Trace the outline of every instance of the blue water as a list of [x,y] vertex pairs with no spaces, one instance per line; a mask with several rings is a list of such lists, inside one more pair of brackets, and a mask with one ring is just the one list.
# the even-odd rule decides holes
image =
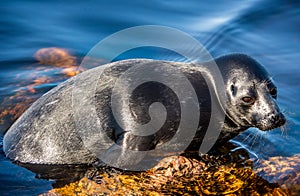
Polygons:
[[[92,0],[78,1],[14,1],[2,0],[0,6],[0,99],[13,95],[19,90],[18,84],[22,84],[22,81],[30,79],[31,65],[35,63],[33,55],[39,49],[49,47],[57,47],[68,48],[77,56],[83,56],[100,40],[122,29],[139,25],[163,25],[179,29],[193,36],[204,45],[213,57],[233,52],[240,52],[248,54],[264,64],[273,77],[279,89],[278,103],[285,112],[288,119],[286,130],[283,134],[279,128],[266,134],[261,134],[258,130],[251,129],[234,140],[243,145],[256,156],[260,158],[266,158],[272,156],[289,156],[300,153],[300,107],[299,103],[300,91],[299,59],[300,55],[300,4],[296,1],[263,0],[249,1],[218,1],[214,0],[205,2],[193,0],[189,1],[167,0],[140,1],[134,0],[124,2],[119,0],[103,1]],[[10,162],[0,152],[0,194],[14,195],[25,194],[29,195],[41,193],[51,189],[52,182],[35,178],[35,174]],[[129,53],[124,57],[143,57],[159,59],[180,60],[171,53],[146,50],[141,52]],[[39,96],[58,83],[51,83],[40,87]],[[4,133],[7,127],[1,126],[0,133]],[[243,141],[247,134],[252,134],[247,140]],[[19,74],[23,77],[15,77]]]

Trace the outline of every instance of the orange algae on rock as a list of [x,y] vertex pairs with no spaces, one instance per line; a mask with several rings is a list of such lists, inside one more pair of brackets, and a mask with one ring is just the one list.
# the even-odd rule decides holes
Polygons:
[[225,164],[218,166],[217,165],[209,166],[208,161],[213,161],[213,157],[205,162],[195,159],[178,156],[164,158],[158,165],[146,172],[116,173],[103,173],[98,171],[95,175],[85,178],[61,188],[51,190],[43,195],[99,195],[286,195],[286,192],[281,189],[277,186],[269,183],[256,175],[251,168],[244,168],[232,163]]
[[71,54],[68,50],[61,48],[53,47],[49,47],[51,48],[43,48],[37,51],[34,55],[34,57],[40,62],[38,63],[56,66],[61,67],[65,67],[76,66],[77,64],[77,58]]
[[101,193],[105,194],[106,192],[107,194],[111,191],[105,187],[103,187],[99,185],[95,182],[86,178],[82,178],[81,180],[70,184],[65,186],[64,187],[51,190],[47,193],[41,195],[50,195],[48,196],[55,195],[76,195],[81,196],[92,195]]
[[80,73],[81,72],[78,65],[78,61],[76,57],[71,54],[68,50],[61,48],[53,47],[49,47],[51,48],[44,48],[37,51],[34,56],[38,60],[39,64],[50,65],[58,67],[63,68],[61,72],[61,73],[70,77],[74,76]]

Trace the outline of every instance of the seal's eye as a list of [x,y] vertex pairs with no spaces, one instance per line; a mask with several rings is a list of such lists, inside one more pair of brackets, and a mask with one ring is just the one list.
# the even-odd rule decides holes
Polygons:
[[253,97],[245,96],[247,97],[243,97],[242,100],[243,102],[249,104],[253,104],[255,100]]
[[272,88],[269,92],[272,97],[276,99],[277,95],[277,89],[276,88]]

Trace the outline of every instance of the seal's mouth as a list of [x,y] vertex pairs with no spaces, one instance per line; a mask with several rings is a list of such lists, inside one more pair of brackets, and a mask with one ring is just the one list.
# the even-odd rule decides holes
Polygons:
[[282,126],[286,123],[286,119],[282,113],[279,113],[279,114],[275,116],[276,115],[272,115],[270,118],[266,119],[262,119],[255,127],[256,127],[261,130],[264,131],[268,131]]
[[256,126],[256,128],[260,129],[262,131],[269,131],[280,127],[282,126],[276,126],[270,125],[272,126],[267,126],[259,124],[259,125]]

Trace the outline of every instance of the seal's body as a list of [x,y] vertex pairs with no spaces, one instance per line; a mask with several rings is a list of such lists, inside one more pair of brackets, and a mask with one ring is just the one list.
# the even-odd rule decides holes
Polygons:
[[[136,64],[143,65],[155,64],[159,66],[163,64],[179,69],[191,83],[197,95],[200,112],[199,125],[193,140],[185,151],[197,151],[208,127],[210,119],[214,117],[211,111],[212,102],[210,89],[205,78],[205,70],[188,63],[180,63],[140,59],[133,59],[109,64],[86,71],[64,82],[41,97],[17,120],[4,136],[4,152],[9,159],[27,163],[52,164],[83,164],[95,162],[97,157],[90,148],[95,148],[97,152],[109,148],[109,142],[95,132],[85,135],[78,132],[78,126],[85,125],[87,130],[93,130],[94,121],[88,116],[83,117],[85,122],[75,122],[80,106],[76,105],[78,112],[74,115],[74,100],[73,87],[76,82],[88,86],[87,80],[91,75],[101,71],[101,75],[97,81],[95,92],[81,102],[92,101],[99,121],[100,131],[105,132],[107,137],[120,146],[131,150],[142,151],[152,150],[170,140],[175,134],[181,119],[180,101],[174,92],[167,86],[154,81],[145,83],[137,87],[130,97],[129,105],[130,113],[122,113],[122,127],[119,126],[114,117],[111,106],[111,98],[112,90],[117,79],[127,70]],[[257,62],[248,56],[240,54],[232,54],[215,59],[223,77],[226,95],[225,119],[222,123],[222,129],[217,144],[227,141],[246,129],[250,127],[256,127],[262,130],[269,130],[283,125],[285,120],[276,103],[277,90],[266,70]],[[133,123],[147,123],[152,119],[148,111],[151,103],[160,102],[166,108],[166,118],[163,124],[156,133],[143,136],[137,136],[129,132],[134,130]],[[83,141],[91,141],[92,145],[86,146]],[[91,108],[80,108],[79,110],[86,110]],[[130,115],[134,120],[126,118]],[[121,94],[127,90],[123,88]],[[203,64],[209,65],[210,61]]]

